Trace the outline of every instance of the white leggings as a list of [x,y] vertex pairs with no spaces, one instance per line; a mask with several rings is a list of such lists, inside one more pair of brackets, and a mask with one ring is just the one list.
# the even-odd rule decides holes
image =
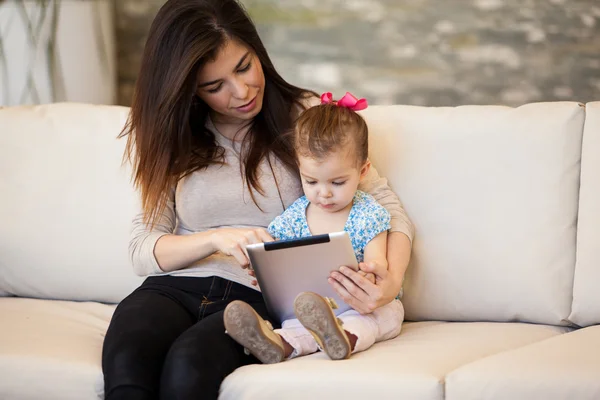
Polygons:
[[[404,317],[404,309],[400,300],[396,299],[386,305],[379,308],[369,314],[363,315],[352,309],[337,316],[343,321],[343,329],[355,335],[358,339],[352,353],[363,351],[371,347],[374,343],[391,339],[399,335]],[[283,321],[281,329],[276,329],[275,332],[282,336],[294,349],[289,358],[297,357],[314,353],[319,350],[317,343],[308,330],[302,326],[300,322],[296,319]]]

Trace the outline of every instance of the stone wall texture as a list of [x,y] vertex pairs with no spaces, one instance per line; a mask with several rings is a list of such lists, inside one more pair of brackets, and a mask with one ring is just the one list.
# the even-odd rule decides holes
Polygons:
[[[435,106],[455,106],[465,104],[501,104],[513,106],[536,101],[571,100],[585,102],[600,99],[600,0],[241,0],[257,25],[266,46],[279,72],[290,82],[319,92],[330,91],[338,98],[346,91],[368,98],[371,104],[405,104]],[[129,105],[147,31],[154,15],[165,0],[118,0],[116,6],[119,70],[119,103]]]

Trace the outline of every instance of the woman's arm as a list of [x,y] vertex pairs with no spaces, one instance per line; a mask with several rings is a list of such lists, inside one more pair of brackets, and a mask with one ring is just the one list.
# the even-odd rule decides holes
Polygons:
[[129,250],[134,272],[141,276],[170,272],[188,267],[190,265],[219,251],[226,255],[233,256],[239,262],[242,267],[247,267],[249,263],[245,248],[246,244],[272,241],[271,237],[264,228],[223,228],[210,230],[187,235],[177,235],[173,233],[176,225],[176,217],[174,199],[175,194],[173,190],[167,201],[165,208],[152,229],[143,221],[143,214],[139,214],[133,221],[133,230]]
[[411,242],[414,235],[414,227],[407,215],[397,195],[391,189],[388,184],[387,179],[381,177],[373,165],[371,165],[370,169],[361,182],[358,189],[368,193],[374,197],[377,202],[385,208],[390,213],[391,219],[390,223],[391,227],[390,232],[402,232],[408,237]]

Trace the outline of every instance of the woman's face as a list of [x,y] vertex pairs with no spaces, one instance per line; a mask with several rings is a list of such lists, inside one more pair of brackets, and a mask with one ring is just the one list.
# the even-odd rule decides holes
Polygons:
[[260,111],[262,107],[265,84],[265,79],[261,64],[255,53],[237,40],[229,40],[218,52],[215,60],[207,63],[200,69],[197,79],[197,95],[214,111],[212,116],[217,122],[228,123],[245,122],[255,117]]

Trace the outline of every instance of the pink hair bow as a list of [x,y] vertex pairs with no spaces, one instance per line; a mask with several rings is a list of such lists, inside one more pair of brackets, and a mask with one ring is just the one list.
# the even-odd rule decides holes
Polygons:
[[348,108],[353,111],[358,111],[366,109],[368,105],[367,100],[363,98],[358,99],[350,93],[348,92],[338,101],[333,100],[332,93],[326,92],[321,95],[321,104],[327,104],[331,103],[335,104],[340,107]]

